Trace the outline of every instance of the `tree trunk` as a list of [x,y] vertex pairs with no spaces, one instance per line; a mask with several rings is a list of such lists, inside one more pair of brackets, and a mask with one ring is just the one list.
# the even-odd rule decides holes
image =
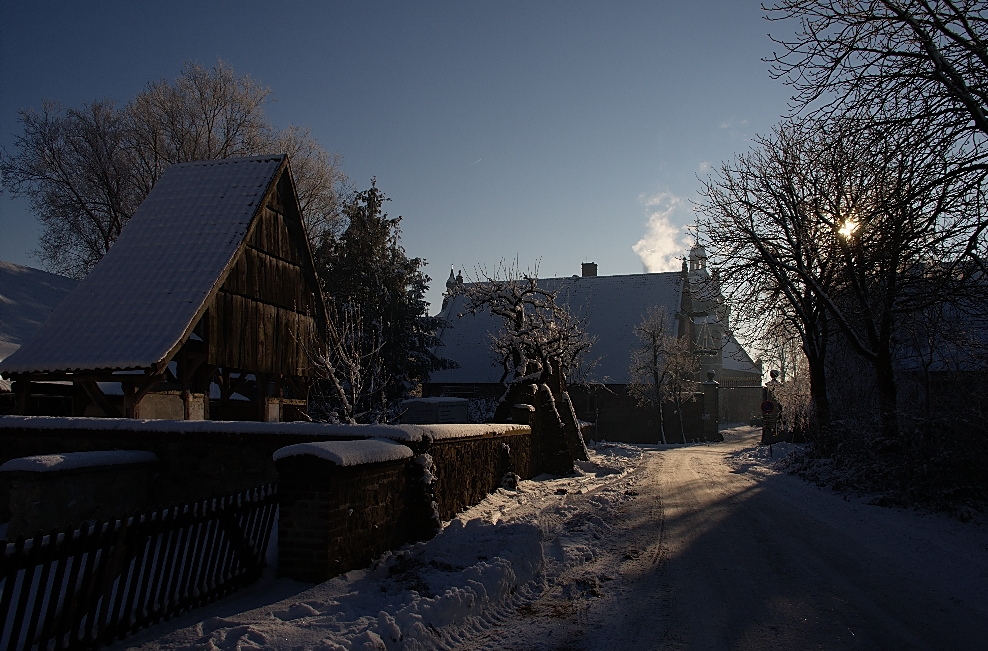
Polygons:
[[810,379],[810,390],[813,409],[813,420],[811,426],[815,431],[827,426],[831,418],[825,367],[823,358],[807,355]]
[[658,405],[658,409],[657,407],[658,414],[660,434],[660,440],[663,445],[667,443],[665,428],[664,415],[664,411],[662,403],[660,398]]
[[893,439],[898,438],[897,407],[897,387],[894,375],[894,371],[890,352],[887,348],[881,350],[873,362],[875,373],[876,386],[878,393],[879,420],[880,432],[883,437]]

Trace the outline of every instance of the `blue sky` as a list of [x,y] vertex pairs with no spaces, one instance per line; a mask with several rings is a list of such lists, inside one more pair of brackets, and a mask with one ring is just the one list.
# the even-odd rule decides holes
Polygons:
[[[222,58],[239,74],[249,74],[273,90],[265,113],[275,126],[305,125],[325,148],[342,156],[344,170],[361,190],[376,176],[378,187],[390,197],[389,214],[402,216],[403,243],[409,255],[425,258],[434,281],[429,297],[436,308],[451,264],[470,278],[479,266],[492,270],[502,260],[514,260],[546,277],[576,274],[584,261],[597,261],[602,276],[675,268],[687,241],[681,228],[693,222],[690,206],[707,168],[746,150],[753,134],[767,132],[787,109],[788,88],[770,79],[763,58],[774,50],[767,34],[788,35],[792,27],[765,21],[758,0],[674,0],[643,2],[493,2],[231,2],[69,2],[0,0],[0,145],[9,150],[18,131],[17,112],[51,98],[71,107],[108,96],[124,104],[152,80],[175,77],[187,60],[210,66]],[[38,228],[26,201],[0,197],[0,259],[36,267]]]

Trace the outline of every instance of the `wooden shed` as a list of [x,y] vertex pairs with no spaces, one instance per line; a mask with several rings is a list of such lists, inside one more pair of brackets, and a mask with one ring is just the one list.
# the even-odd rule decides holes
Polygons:
[[167,169],[103,259],[54,312],[33,338],[0,364],[0,372],[13,381],[20,413],[28,413],[33,383],[71,382],[74,415],[145,418],[249,420],[292,420],[303,417],[307,393],[325,329],[325,311],[286,155],[270,155],[178,164]]

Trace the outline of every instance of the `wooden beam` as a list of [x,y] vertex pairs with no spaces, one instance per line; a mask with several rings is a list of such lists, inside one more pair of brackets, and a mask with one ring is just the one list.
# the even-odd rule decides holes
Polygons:
[[109,400],[94,380],[84,380],[78,383],[84,390],[89,398],[102,411],[104,416],[110,418],[121,418],[123,415]]

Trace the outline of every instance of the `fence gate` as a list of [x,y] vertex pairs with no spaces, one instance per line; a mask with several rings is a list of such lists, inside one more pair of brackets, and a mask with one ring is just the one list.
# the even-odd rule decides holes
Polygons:
[[14,542],[0,540],[0,649],[17,650],[79,649],[100,647],[190,609],[214,601],[257,579],[262,570],[277,505],[276,485],[268,485],[235,495],[149,511],[132,517],[96,522],[74,531],[39,532],[31,540],[20,537]]

